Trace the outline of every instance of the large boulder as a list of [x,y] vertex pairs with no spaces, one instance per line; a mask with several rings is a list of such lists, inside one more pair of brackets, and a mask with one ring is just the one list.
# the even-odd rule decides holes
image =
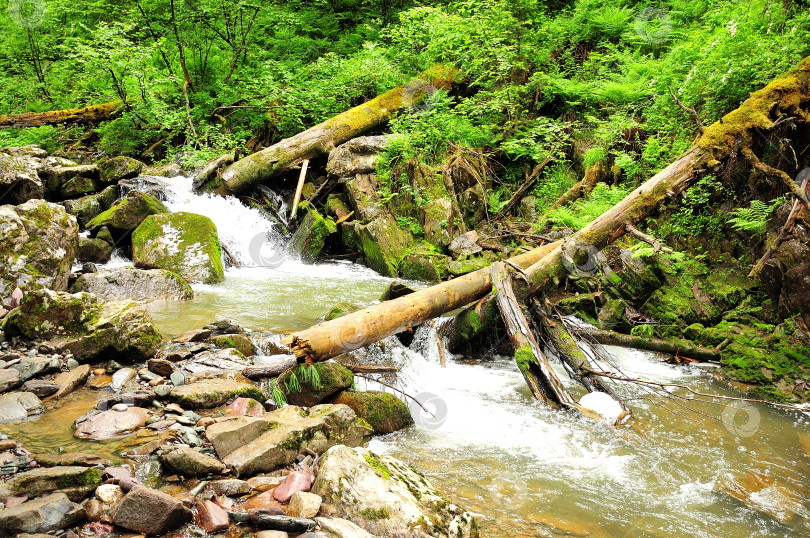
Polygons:
[[81,263],[91,262],[89,263],[103,264],[110,261],[112,254],[112,246],[104,240],[98,238],[80,237],[79,242],[79,246],[76,255],[76,259]]
[[111,409],[94,414],[78,424],[74,436],[81,439],[104,440],[120,437],[130,434],[144,426],[149,416],[149,412],[144,408],[123,406],[121,407],[115,406]]
[[144,360],[150,358],[162,343],[162,337],[144,307],[128,302],[118,301],[103,303],[95,296],[85,292],[74,294],[41,290],[26,295],[19,307],[11,312],[3,321],[2,327],[7,334],[20,335],[30,339],[40,338],[51,339],[49,343],[58,353],[72,353],[77,360],[89,362],[108,353],[116,353],[116,360]]
[[70,215],[60,206],[40,200],[32,200],[17,206],[5,205],[0,207],[0,297],[9,297],[17,286],[24,291],[45,288],[61,291],[67,290],[71,267],[78,245],[78,225],[76,219]]
[[399,268],[403,259],[413,251],[415,240],[410,233],[400,228],[395,220],[389,214],[382,214],[367,225],[356,226],[367,266],[385,276],[395,278],[399,275]]
[[334,446],[324,456],[312,492],[322,497],[324,503],[320,513],[350,520],[374,535],[383,536],[406,536],[419,538],[436,537],[479,537],[478,525],[471,514],[448,502],[445,497],[428,482],[422,473],[398,460],[388,456],[379,456],[363,448],[349,448],[345,446]]
[[145,168],[144,164],[132,158],[124,156],[118,156],[103,160],[98,163],[101,181],[107,184],[117,183],[119,180],[135,177]]
[[179,275],[162,269],[148,270],[137,269],[129,267],[123,267],[114,269],[82,274],[71,287],[72,292],[88,292],[108,301],[129,300],[144,303],[160,300],[182,300],[194,298],[194,292],[186,281]]
[[355,138],[331,150],[329,154],[326,171],[330,176],[341,178],[352,177],[358,174],[369,174],[374,172],[381,152],[385,150],[391,143],[396,135],[383,135],[379,136],[368,136]]
[[222,461],[241,475],[268,472],[294,462],[299,454],[308,450],[320,453],[337,444],[358,446],[364,443],[372,431],[368,424],[358,418],[348,406],[324,404],[308,409],[293,406],[288,406],[259,417],[249,417],[245,416],[222,420],[207,428],[206,435]]
[[224,280],[224,273],[221,248],[215,224],[207,217],[190,213],[181,212],[172,214],[152,215],[145,219],[132,235],[133,260],[138,268],[165,269],[181,275],[189,282],[213,284]]
[[79,523],[85,519],[85,510],[81,506],[70,501],[67,496],[61,493],[55,493],[42,498],[26,502],[10,508],[0,511],[0,536],[9,536],[20,535],[24,533],[45,533],[61,529]]
[[76,165],[74,162],[69,164],[53,166],[43,168],[40,172],[40,176],[43,180],[45,189],[49,196],[58,195],[62,190],[64,185],[76,178],[87,178],[93,180],[99,180],[99,170],[97,165]]
[[111,511],[112,522],[116,525],[137,532],[149,535],[161,535],[173,530],[191,521],[192,517],[191,511],[183,505],[182,501],[164,493],[143,486],[139,486],[132,489]]
[[101,481],[103,471],[95,467],[75,466],[60,466],[47,468],[43,467],[17,474],[0,486],[0,501],[4,502],[10,497],[28,496],[30,498],[50,493],[63,493],[73,501],[79,501],[97,488]]
[[383,205],[380,199],[378,191],[378,186],[374,176],[366,174],[358,174],[354,178],[346,180],[346,190],[347,196],[357,219],[366,222],[371,221],[379,215],[384,212]]
[[407,405],[393,394],[379,391],[367,391],[363,392],[343,391],[335,398],[334,403],[348,405],[359,417],[364,419],[372,426],[375,434],[385,434],[394,432],[414,424],[414,422]]
[[313,263],[323,250],[328,237],[338,231],[335,222],[330,218],[324,217],[311,205],[307,204],[306,208],[308,211],[301,224],[295,232],[287,245],[287,250],[294,255],[300,258],[304,263]]
[[138,191],[132,191],[125,197],[114,203],[111,207],[88,222],[87,227],[94,236],[103,228],[107,228],[115,241],[120,241],[129,237],[132,233],[149,215],[169,213],[166,207],[156,198]]
[[0,148],[0,190],[5,194],[3,199],[6,203],[15,204],[21,204],[33,199],[40,199],[44,197],[44,187],[39,175],[39,171],[42,167],[42,160],[48,153],[36,146],[28,146],[15,148]]
[[284,395],[287,403],[298,406],[311,407],[323,402],[342,391],[352,386],[354,381],[353,373],[342,365],[335,362],[324,362],[309,366],[303,366],[287,371],[277,379],[277,383]]

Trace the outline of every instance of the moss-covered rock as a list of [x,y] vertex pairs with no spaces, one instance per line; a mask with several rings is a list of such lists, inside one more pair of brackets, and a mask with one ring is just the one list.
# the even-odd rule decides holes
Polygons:
[[224,281],[221,247],[215,224],[207,217],[190,213],[181,213],[150,215],[138,226],[132,236],[133,260],[137,267],[152,269],[164,269],[178,274],[190,282],[199,282],[212,284]]
[[79,237],[79,245],[76,257],[79,262],[89,262],[101,264],[107,263],[111,259],[112,249],[110,244],[98,238]]
[[198,409],[211,408],[226,404],[238,397],[252,398],[263,402],[265,398],[260,388],[244,377],[231,373],[227,373],[222,375],[213,377],[202,377],[182,386],[173,388],[169,397],[186,409]]
[[238,351],[246,357],[256,355],[257,349],[251,340],[245,334],[229,334],[223,335],[213,336],[210,340],[216,347],[224,349],[232,348]]
[[97,297],[84,292],[75,294],[45,290],[27,293],[21,305],[3,320],[3,330],[8,334],[18,334],[30,339],[39,338],[51,338],[50,345],[59,353],[71,353],[79,361],[91,362],[108,353],[116,353],[116,360],[144,360],[151,357],[162,343],[162,337],[144,308],[133,303],[121,302],[102,303]]
[[312,263],[316,260],[323,250],[329,236],[337,232],[336,223],[330,218],[324,217],[310,204],[302,202],[301,209],[307,210],[307,214],[287,245],[288,252],[298,257],[306,263]]
[[363,392],[343,391],[335,398],[334,403],[348,405],[361,418],[367,421],[374,430],[375,434],[384,434],[394,432],[414,424],[414,422],[407,405],[394,395],[389,393],[378,391],[367,391]]
[[310,407],[326,401],[338,393],[351,387],[354,381],[353,373],[342,365],[332,362],[325,362],[309,366],[303,365],[285,373],[276,380],[288,404],[305,407]]
[[328,216],[338,220],[351,213],[346,196],[343,194],[334,193],[329,195],[325,204],[324,209]]
[[75,216],[79,224],[82,228],[86,227],[89,222],[103,211],[97,196],[93,195],[89,195],[73,200],[69,200],[63,203],[67,212]]
[[106,184],[112,184],[124,179],[136,177],[146,166],[141,162],[126,156],[118,156],[103,160],[98,163],[101,181]]
[[556,307],[563,313],[577,315],[590,322],[597,324],[597,314],[599,310],[605,302],[603,294],[599,293],[580,293],[580,294],[562,299],[556,302]]
[[95,235],[101,228],[106,227],[116,241],[129,236],[148,216],[168,213],[166,207],[156,198],[138,191],[132,191],[125,197],[115,203],[108,209],[93,219],[87,224],[87,228]]
[[626,332],[630,327],[629,323],[626,318],[625,313],[627,309],[627,304],[624,300],[618,299],[613,299],[606,302],[598,312],[599,327],[604,330],[609,330],[621,332]]
[[64,166],[46,166],[40,172],[40,176],[43,180],[46,192],[51,196],[58,196],[66,183],[75,178],[80,177],[85,177],[94,180],[98,180],[100,176],[97,165],[77,165],[73,162]]
[[332,307],[326,314],[322,316],[323,321],[330,321],[359,310],[363,308],[362,306],[347,302],[339,302]]
[[79,501],[94,490],[101,482],[102,470],[93,467],[71,466],[62,466],[49,468],[41,468],[17,474],[0,487],[0,500],[4,501],[10,497],[27,495],[33,497],[53,492],[64,493],[73,501]]
[[76,219],[65,211],[63,207],[40,200],[32,200],[18,206],[0,206],[0,297],[7,298],[18,286],[24,291],[45,288],[61,291],[66,291],[71,267],[78,245],[78,225]]
[[385,276],[396,278],[399,274],[399,268],[403,259],[412,252],[416,242],[411,234],[401,229],[391,215],[383,214],[366,225],[362,225],[357,227],[365,262],[367,266]]
[[80,176],[69,180],[61,187],[60,191],[63,198],[68,199],[72,199],[95,193],[97,189],[96,182],[94,179]]

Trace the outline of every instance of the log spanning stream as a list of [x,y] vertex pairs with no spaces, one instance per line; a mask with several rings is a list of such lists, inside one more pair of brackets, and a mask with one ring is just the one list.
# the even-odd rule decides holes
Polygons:
[[[635,414],[620,430],[569,413],[548,409],[534,401],[512,358],[493,355],[475,362],[447,354],[447,368],[441,368],[434,327],[422,326],[408,348],[393,337],[362,352],[368,359],[400,367],[399,382],[409,394],[416,395],[432,415],[412,407],[417,425],[371,441],[370,449],[395,456],[419,468],[453,501],[478,514],[484,536],[724,536],[807,536],[810,532],[810,422],[807,416],[786,413],[761,405],[719,405],[696,401],[673,401],[639,386],[618,387]],[[339,300],[370,306],[390,281],[360,266],[341,262],[307,266],[281,255],[283,246],[273,235],[273,225],[256,210],[246,208],[234,199],[192,195],[188,178],[167,179],[167,206],[174,211],[188,211],[210,216],[217,225],[222,242],[242,267],[229,269],[225,283],[215,286],[197,286],[194,301],[153,303],[148,307],[161,330],[169,337],[228,316],[246,328],[283,333],[307,327]],[[96,402],[81,389],[37,421],[2,427],[32,450],[58,445],[73,450],[119,453],[128,443],[121,441],[103,444],[73,439],[70,424]],[[735,395],[707,369],[667,365],[655,354],[610,347],[606,348],[627,375],[654,381],[682,383],[700,391]],[[753,480],[768,484],[742,501],[733,496]],[[577,398],[582,393],[559,368],[559,374]],[[380,389],[375,383],[357,380],[358,388]],[[270,233],[268,241],[253,241]]]

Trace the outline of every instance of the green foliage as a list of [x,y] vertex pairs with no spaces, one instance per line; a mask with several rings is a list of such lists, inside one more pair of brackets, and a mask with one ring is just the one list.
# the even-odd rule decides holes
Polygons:
[[269,390],[272,397],[278,409],[286,405],[286,397],[284,392],[279,386],[276,379],[272,379],[269,384]]
[[419,237],[424,236],[424,231],[423,227],[419,224],[418,220],[412,217],[402,216],[397,216],[396,219],[398,224],[401,229],[410,231],[414,236]]
[[321,383],[320,376],[318,370],[315,365],[299,365],[299,371],[302,380],[312,388],[317,389],[321,387]]
[[731,211],[728,223],[737,230],[750,232],[756,234],[761,234],[766,230],[769,218],[774,211],[784,203],[784,198],[780,197],[775,199],[768,203],[763,202],[759,200],[751,200],[749,208],[738,208]]
[[579,230],[606,211],[622,199],[629,193],[629,189],[619,186],[608,186],[603,183],[599,183],[587,198],[578,200],[572,204],[549,211],[545,217],[557,228],[571,228],[575,230]]
[[703,234],[716,235],[722,231],[724,220],[721,213],[711,209],[709,202],[715,198],[724,196],[722,185],[719,180],[710,175],[703,178],[690,188],[686,202],[679,203],[679,208],[672,214],[667,217],[655,232],[663,238],[672,237],[693,237]]

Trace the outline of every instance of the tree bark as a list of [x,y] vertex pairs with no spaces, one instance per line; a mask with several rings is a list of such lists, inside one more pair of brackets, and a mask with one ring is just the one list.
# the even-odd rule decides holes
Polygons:
[[584,178],[573,186],[556,201],[552,207],[554,209],[567,205],[575,201],[588,195],[595,188],[598,183],[604,179],[607,175],[604,164],[599,161],[588,167],[585,173]]
[[720,351],[716,349],[697,346],[684,342],[671,341],[627,335],[611,331],[585,328],[574,331],[580,335],[588,337],[600,344],[616,346],[683,356],[701,362],[720,360]]
[[298,167],[304,160],[326,156],[333,148],[386,122],[399,110],[418,104],[438,88],[448,89],[462,78],[459,71],[451,67],[437,65],[420,75],[416,80],[387,92],[366,103],[352,109],[294,136],[240,160],[224,171],[220,183],[209,183],[204,188],[224,194],[238,194],[255,185]]
[[[314,362],[323,361],[349,351],[361,348],[451,311],[486,297],[492,290],[489,267],[401,297],[387,301],[292,334],[283,341],[299,359]],[[512,263],[525,268],[540,259],[557,244],[550,244],[510,259]]]
[[33,112],[0,116],[0,129],[25,128],[56,124],[86,123],[91,123],[111,119],[124,109],[123,102],[119,100],[103,104],[90,106],[78,109],[72,109],[34,113]]

